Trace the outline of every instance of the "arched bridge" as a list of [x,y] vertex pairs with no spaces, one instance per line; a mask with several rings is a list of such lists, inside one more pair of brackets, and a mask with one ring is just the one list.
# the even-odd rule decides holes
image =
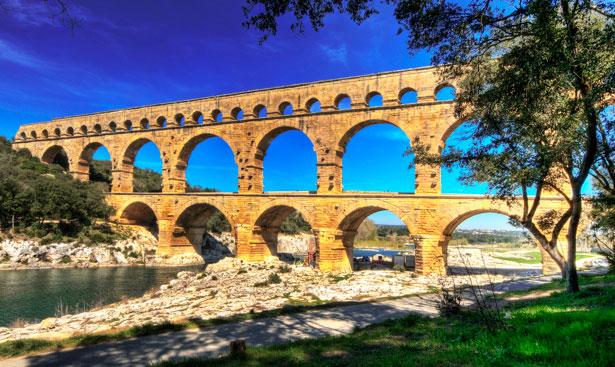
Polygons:
[[[463,122],[454,118],[454,102],[436,100],[436,94],[442,87],[455,85],[441,81],[435,68],[420,68],[232,94],[58,119],[47,122],[20,126],[14,145],[16,149],[25,148],[45,162],[61,164],[76,177],[87,181],[93,153],[103,145],[111,155],[113,183],[107,201],[117,209],[116,218],[125,223],[147,224],[157,222],[159,229],[159,254],[176,254],[193,252],[202,237],[207,219],[218,209],[228,219],[237,242],[237,256],[250,261],[260,261],[275,254],[278,234],[282,222],[293,210],[298,210],[310,224],[317,239],[321,269],[328,271],[346,271],[351,269],[353,241],[359,224],[368,216],[380,210],[389,210],[401,218],[412,234],[420,238],[416,254],[416,270],[421,273],[441,273],[445,270],[447,244],[456,226],[470,216],[485,212],[495,212],[509,215],[518,214],[521,208],[494,201],[480,195],[441,195],[440,168],[419,165],[415,166],[415,189],[413,194],[345,192],[342,186],[342,163],[347,143],[362,128],[379,123],[391,124],[401,129],[412,142],[426,142],[435,153],[441,151],[448,136]],[[317,159],[317,190],[312,192],[263,193],[263,161],[270,144],[277,135],[290,130],[300,130],[311,140]],[[199,143],[213,137],[222,138],[232,150],[238,169],[238,193],[186,193],[186,176],[188,158]],[[134,161],[139,148],[152,141],[162,153],[162,193],[133,193]],[[566,206],[560,197],[545,197],[541,210],[560,209]],[[375,106],[367,102],[376,95],[382,102]],[[343,100],[352,102],[343,108],[339,102]]]

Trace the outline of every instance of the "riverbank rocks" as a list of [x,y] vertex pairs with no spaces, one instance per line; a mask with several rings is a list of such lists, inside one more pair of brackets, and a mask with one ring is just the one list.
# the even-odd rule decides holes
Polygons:
[[[386,297],[396,297],[428,292],[439,286],[439,278],[434,276],[421,276],[409,271],[379,270],[362,270],[351,274],[335,275],[324,273],[310,267],[287,264],[275,259],[261,263],[248,263],[235,258],[226,258],[216,263],[208,265],[203,272],[181,271],[173,280],[141,297],[93,309],[87,312],[47,319],[40,323],[16,328],[0,329],[0,341],[55,335],[70,335],[184,320],[225,318],[241,314],[278,309],[286,305],[317,304],[328,302],[366,301]],[[513,279],[518,275],[506,274],[478,274],[471,277],[464,275],[454,276],[455,285],[460,286],[471,281],[475,284],[485,284],[490,280],[497,283]]]

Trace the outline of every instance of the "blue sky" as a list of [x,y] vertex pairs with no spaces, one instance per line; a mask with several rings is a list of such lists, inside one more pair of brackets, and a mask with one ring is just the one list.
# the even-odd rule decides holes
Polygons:
[[[404,35],[398,35],[391,8],[384,7],[379,15],[358,26],[341,15],[326,18],[326,27],[318,33],[308,30],[303,34],[292,33],[283,24],[278,35],[259,46],[257,31],[242,28],[242,1],[73,1],[73,10],[81,20],[81,26],[73,31],[61,26],[41,1],[9,0],[12,10],[0,24],[0,135],[12,137],[20,124],[48,120],[52,118],[289,84],[429,65],[428,53],[408,54]],[[405,135],[393,126],[375,125],[360,131],[349,143],[344,161],[344,188],[349,190],[412,192],[414,172],[408,168],[411,158],[402,155],[409,143]],[[315,156],[310,141],[299,132],[288,132],[275,139],[265,157],[265,191],[316,190]],[[219,139],[209,139],[197,147],[189,162],[187,177],[190,183],[227,191],[236,191],[237,175],[230,149]],[[482,215],[471,218],[462,224],[463,228],[510,228],[505,217],[498,215]],[[455,173],[443,172],[443,191],[449,193],[484,193],[484,187],[463,187],[457,182]],[[137,166],[160,170],[160,158],[155,146],[145,146],[137,156]],[[399,223],[398,219],[388,212],[374,214],[373,219],[381,223]],[[98,152],[96,158],[105,158],[104,152]]]

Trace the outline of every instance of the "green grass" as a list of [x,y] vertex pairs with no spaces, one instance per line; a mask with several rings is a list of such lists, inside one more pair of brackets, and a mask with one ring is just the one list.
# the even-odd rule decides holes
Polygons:
[[[475,312],[465,312],[457,316],[432,319],[414,316],[369,327],[346,336],[301,341],[284,345],[256,348],[249,348],[245,357],[227,357],[215,360],[190,360],[162,363],[159,367],[231,366],[415,366],[615,366],[615,287],[608,285],[614,280],[614,276],[582,278],[583,290],[577,294],[555,293],[548,297],[509,306],[510,317],[499,327],[489,331],[480,315]],[[562,283],[555,282],[547,289],[561,289]]]

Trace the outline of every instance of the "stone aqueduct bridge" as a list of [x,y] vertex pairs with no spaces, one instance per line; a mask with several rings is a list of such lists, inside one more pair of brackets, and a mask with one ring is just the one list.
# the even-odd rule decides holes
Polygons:
[[[353,241],[359,224],[368,216],[380,210],[389,210],[401,218],[412,234],[420,237],[416,257],[416,271],[422,273],[442,273],[446,266],[447,243],[458,224],[473,215],[485,212],[495,212],[511,215],[521,210],[478,195],[444,195],[440,193],[440,168],[417,165],[415,169],[415,194],[346,192],[342,190],[342,161],[347,143],[361,128],[378,123],[392,124],[403,130],[411,142],[429,143],[435,151],[442,149],[447,138],[461,122],[454,118],[452,102],[436,101],[435,94],[443,85],[434,68],[421,68],[268,89],[57,119],[48,122],[20,126],[14,145],[16,149],[25,148],[49,164],[65,153],[68,159],[68,170],[83,181],[89,179],[89,163],[98,147],[105,146],[111,154],[113,183],[107,201],[117,209],[116,218],[124,223],[146,225],[157,221],[159,232],[159,254],[177,254],[194,252],[204,233],[204,225],[216,210],[222,211],[230,223],[237,242],[237,256],[248,261],[260,261],[275,254],[280,223],[294,210],[298,210],[311,225],[319,247],[319,267],[325,271],[347,271],[351,269]],[[301,130],[311,141],[317,157],[317,192],[263,193],[263,160],[269,145],[276,136],[288,130]],[[231,147],[238,170],[238,193],[186,193],[185,171],[190,154],[199,143],[211,137],[220,137]],[[133,163],[138,150],[149,141],[155,143],[161,152],[163,185],[162,193],[133,193]],[[562,208],[563,203],[559,197],[544,198],[543,210]],[[402,104],[399,97],[408,90],[416,91],[417,103]],[[381,93],[383,106],[369,108],[367,100],[374,93]],[[339,110],[335,104],[345,95],[353,101],[349,110]],[[315,100],[322,104],[319,112],[309,112]],[[268,116],[259,118],[259,108],[267,108]],[[244,119],[236,119],[240,108]]]

